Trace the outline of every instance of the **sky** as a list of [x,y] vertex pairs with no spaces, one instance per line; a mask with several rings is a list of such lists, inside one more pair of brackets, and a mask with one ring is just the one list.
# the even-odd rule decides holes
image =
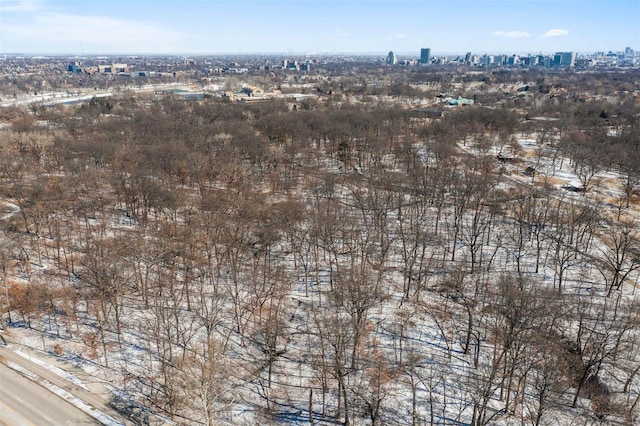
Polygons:
[[101,54],[337,54],[347,53],[380,54],[390,51],[418,57],[420,48],[430,47],[433,55],[463,53],[552,53],[556,51],[575,51],[584,53],[618,51],[628,46],[640,51],[640,0],[99,0],[0,0],[0,54],[69,54],[78,55]]

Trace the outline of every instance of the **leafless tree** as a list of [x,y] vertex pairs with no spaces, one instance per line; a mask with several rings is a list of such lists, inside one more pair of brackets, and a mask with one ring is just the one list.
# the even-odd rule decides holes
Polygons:
[[599,252],[596,256],[596,265],[606,283],[607,296],[611,296],[614,289],[619,290],[630,275],[635,271],[640,268],[640,240],[638,234],[638,224],[633,221],[616,221],[608,224],[606,228],[602,229],[601,235],[604,245],[597,248]]

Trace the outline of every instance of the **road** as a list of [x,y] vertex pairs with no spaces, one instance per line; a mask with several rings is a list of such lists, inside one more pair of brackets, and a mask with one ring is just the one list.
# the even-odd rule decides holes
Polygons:
[[[113,410],[109,405],[108,401],[104,396],[79,387],[69,382],[45,368],[40,366],[26,358],[15,353],[7,346],[0,345],[0,364],[10,362],[17,364],[22,368],[60,388],[97,410],[111,417],[113,424],[118,424],[129,426],[133,423],[125,419]],[[2,391],[2,401],[4,402],[5,393],[7,388],[0,378],[0,388]],[[69,405],[70,404],[54,394],[50,395],[59,401],[59,407],[63,404]],[[93,419],[88,423],[77,423],[80,424],[102,424]],[[50,423],[43,423],[40,421],[34,425],[47,425]],[[49,391],[38,385],[44,392],[51,393]],[[11,404],[15,403],[15,400],[8,399]],[[3,370],[8,367],[2,365]],[[6,409],[6,406],[2,406],[2,410]],[[64,423],[53,423],[55,424],[66,424]],[[11,388],[8,393],[11,394]]]
[[36,95],[30,95],[23,98],[7,101],[0,103],[0,107],[8,107],[27,106],[33,103],[46,105],[50,105],[79,102],[80,101],[89,100],[94,97],[110,97],[116,95],[120,91],[147,92],[152,93],[156,91],[168,90],[172,89],[177,90],[190,90],[195,88],[195,90],[202,90],[200,87],[189,84],[169,83],[154,85],[147,85],[139,87],[119,87],[108,89],[99,90],[91,89],[74,89],[72,93],[66,92],[53,92]]
[[0,425],[14,426],[67,425],[95,425],[99,423],[72,405],[40,386],[0,363]]

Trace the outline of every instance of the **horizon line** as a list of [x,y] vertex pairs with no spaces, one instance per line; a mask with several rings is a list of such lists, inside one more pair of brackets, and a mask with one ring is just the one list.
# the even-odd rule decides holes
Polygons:
[[[418,58],[421,56],[411,51],[355,51],[333,52],[223,52],[190,52],[186,51],[178,52],[121,52],[115,53],[93,52],[85,52],[81,54],[68,52],[0,52],[0,56],[60,57],[60,56],[75,57],[100,56],[213,56],[342,56],[346,55],[357,56],[386,56],[389,52],[393,52],[397,55],[414,57]],[[472,51],[453,51],[431,52],[432,57],[437,56],[458,56],[470,53],[477,55],[492,55],[496,54],[519,55],[540,55],[551,54],[559,52],[574,52],[577,54],[593,54],[597,52],[604,52],[604,50],[584,51],[565,50],[529,52],[525,52],[483,51],[475,53]],[[623,51],[608,50],[607,53],[614,53]]]

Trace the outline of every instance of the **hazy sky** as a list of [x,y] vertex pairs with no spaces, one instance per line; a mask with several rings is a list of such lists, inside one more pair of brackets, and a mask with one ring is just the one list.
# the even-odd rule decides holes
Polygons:
[[206,54],[211,53],[381,53],[391,50],[418,56],[420,47],[430,47],[433,54],[475,52],[532,53],[568,50],[583,52],[622,50],[627,46],[640,51],[640,0],[0,0],[0,53],[55,54],[174,53]]

